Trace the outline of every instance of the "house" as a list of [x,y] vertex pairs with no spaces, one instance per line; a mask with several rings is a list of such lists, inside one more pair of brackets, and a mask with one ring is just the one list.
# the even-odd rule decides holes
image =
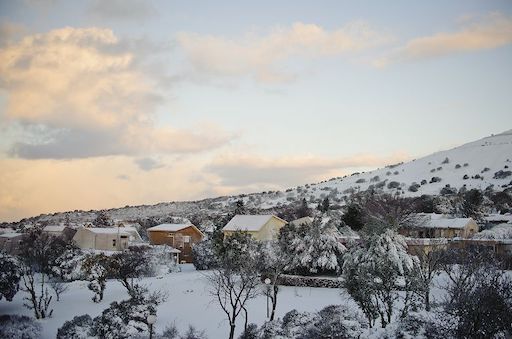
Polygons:
[[151,244],[156,245],[168,245],[181,251],[181,262],[192,263],[192,246],[197,243],[203,240],[204,234],[194,225],[190,223],[186,223],[174,224],[169,223],[165,224],[161,224],[147,229],[148,236]]
[[280,229],[288,223],[279,217],[272,215],[236,215],[224,226],[223,231],[224,236],[228,236],[237,231],[248,232],[255,240],[268,240],[277,239]]
[[0,234],[0,251],[13,255],[17,255],[21,254],[21,244],[23,240],[27,235],[22,233],[17,233],[8,233]]
[[141,239],[138,233],[134,235],[133,230],[127,230],[122,227],[97,228],[91,227],[83,227],[78,229],[72,240],[82,249],[90,249],[110,251],[117,251],[127,249],[130,242],[135,241],[135,242]]
[[66,240],[71,240],[75,234],[76,233],[76,229],[74,229],[65,225],[48,225],[43,228],[43,233],[45,233],[49,235],[59,237]]
[[431,252],[435,250],[444,250],[448,248],[448,240],[445,238],[406,238],[405,240],[407,245],[407,249],[410,254],[419,256],[426,255]]
[[422,214],[418,214],[417,218],[418,222],[416,226],[412,227],[403,228],[399,231],[404,236],[412,238],[471,238],[474,234],[478,232],[478,224],[471,218],[463,218],[451,217],[439,214],[433,214],[424,213]]

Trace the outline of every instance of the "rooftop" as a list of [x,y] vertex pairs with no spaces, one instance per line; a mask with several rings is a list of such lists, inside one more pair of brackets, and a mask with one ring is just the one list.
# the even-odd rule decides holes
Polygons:
[[[272,215],[235,215],[222,230],[227,231],[259,231],[271,218],[276,217]],[[281,221],[282,219],[277,218]]]

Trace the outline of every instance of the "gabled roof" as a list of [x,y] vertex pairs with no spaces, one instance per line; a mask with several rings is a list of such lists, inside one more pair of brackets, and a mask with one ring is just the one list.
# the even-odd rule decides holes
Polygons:
[[435,214],[418,214],[419,222],[418,226],[424,228],[432,228],[455,229],[462,229],[469,223],[474,220],[471,218],[467,218],[447,217],[443,215]]
[[82,228],[96,234],[119,234],[117,233],[124,235],[129,235],[129,233],[121,228],[116,228],[118,227],[112,228],[94,228],[90,227],[92,228]]
[[5,234],[0,234],[0,237],[5,238],[14,238],[20,236],[24,235],[22,234],[24,233],[3,233]]
[[273,215],[236,215],[224,226],[223,231],[253,231],[258,232],[271,218],[275,218],[285,223],[287,222]]
[[159,231],[176,232],[182,230],[186,228],[191,227],[201,234],[203,236],[205,235],[194,225],[190,223],[185,223],[175,224],[167,223],[165,224],[161,224],[147,229],[147,231]]
[[64,225],[49,225],[44,227],[43,231],[48,232],[62,232],[67,227]]
[[193,225],[189,223],[182,223],[178,224],[164,223],[166,224],[162,224],[146,229],[149,231],[168,231],[175,232],[184,229]]

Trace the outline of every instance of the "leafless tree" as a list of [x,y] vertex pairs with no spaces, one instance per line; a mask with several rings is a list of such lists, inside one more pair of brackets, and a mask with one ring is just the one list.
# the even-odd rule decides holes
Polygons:
[[[411,254],[416,255],[420,261],[419,280],[419,288],[416,290],[420,295],[423,300],[425,308],[429,312],[431,308],[430,293],[432,282],[435,276],[440,273],[445,259],[446,251],[441,245],[432,244],[434,247],[430,249],[426,246],[419,246],[411,249]],[[429,239],[429,241],[435,242],[437,239]]]
[[373,228],[379,228],[379,226],[386,228],[390,228],[397,230],[402,227],[414,227],[418,222],[415,211],[415,205],[412,200],[395,195],[383,194],[375,194],[367,197],[363,204],[363,218],[364,224]]
[[69,287],[68,284],[57,278],[54,278],[49,281],[50,286],[55,293],[56,297],[56,301],[60,301],[60,295],[68,290]]
[[228,319],[230,327],[229,339],[233,339],[236,324],[236,320],[242,311],[247,311],[246,304],[249,300],[255,298],[259,293],[258,287],[259,283],[259,277],[257,271],[251,267],[239,270],[224,267],[214,270],[207,277],[209,282],[211,295],[215,298]]

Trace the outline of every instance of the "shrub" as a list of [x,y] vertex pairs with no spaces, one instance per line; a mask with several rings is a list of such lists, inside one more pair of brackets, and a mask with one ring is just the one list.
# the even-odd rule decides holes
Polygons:
[[91,317],[87,315],[76,316],[71,320],[64,323],[62,327],[58,329],[57,335],[56,339],[85,339],[90,338],[90,334],[93,321]]
[[463,180],[465,180],[469,179],[469,177],[466,173],[463,177]]
[[432,177],[430,181],[430,183],[442,182],[440,181],[443,180],[439,177]]
[[504,179],[512,175],[512,171],[506,171],[500,170],[496,172],[495,171],[493,179]]
[[490,170],[490,168],[486,167],[480,172],[482,173],[486,172]]
[[211,240],[206,240],[196,244],[192,246],[193,264],[197,270],[206,270],[218,267],[218,261],[216,255],[214,251],[213,244]]
[[388,183],[387,188],[390,189],[398,188],[400,187],[400,183],[396,181],[392,181]]
[[468,163],[464,163],[463,166],[464,167],[468,167]]
[[0,338],[7,339],[37,339],[41,337],[41,325],[32,318],[26,316],[14,315],[0,315]]
[[448,164],[449,163],[449,159],[447,156],[442,162],[442,164]]
[[412,183],[409,187],[408,190],[411,192],[417,192],[420,186],[420,185],[416,183]]
[[380,181],[380,177],[377,175],[373,177],[370,179],[370,182],[376,182]]
[[423,185],[427,184],[427,180],[425,179],[423,179],[420,184]]
[[400,173],[398,171],[394,171],[393,173],[394,175],[398,175]]
[[361,178],[357,180],[356,179],[356,183],[362,183],[366,182],[366,179],[362,178]]
[[432,173],[436,171],[437,170],[434,168],[429,171]]
[[457,169],[461,168],[461,165],[460,164],[456,164],[455,167]]

